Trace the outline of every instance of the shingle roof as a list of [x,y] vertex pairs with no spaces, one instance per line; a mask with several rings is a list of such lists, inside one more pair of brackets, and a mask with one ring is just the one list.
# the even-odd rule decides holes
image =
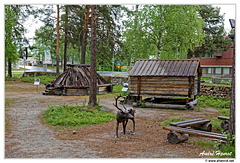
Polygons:
[[139,59],[131,70],[129,75],[132,76],[195,76],[198,68],[200,64],[199,60],[189,59],[175,59],[170,60],[154,59]]
[[[71,67],[69,68],[56,79],[52,84],[56,87],[60,86],[69,87],[89,87],[90,85],[90,67],[86,67],[82,66],[84,67]],[[97,73],[96,73],[97,81],[97,86],[102,85],[109,84]]]

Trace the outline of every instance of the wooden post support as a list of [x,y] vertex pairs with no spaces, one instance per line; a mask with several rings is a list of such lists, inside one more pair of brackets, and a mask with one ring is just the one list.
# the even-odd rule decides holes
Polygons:
[[230,132],[228,131],[229,129],[229,120],[223,120],[221,123],[221,128],[226,132]]
[[176,131],[170,131],[170,132],[167,136],[168,143],[169,142],[173,144],[177,144],[185,141],[189,139],[189,134],[174,132]]
[[194,125],[194,127],[193,128],[202,130],[211,132],[212,130],[212,124],[210,123],[206,123],[204,124]]

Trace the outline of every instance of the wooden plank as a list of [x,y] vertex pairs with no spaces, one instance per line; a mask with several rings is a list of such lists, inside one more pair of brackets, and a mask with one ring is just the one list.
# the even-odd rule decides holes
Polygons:
[[162,75],[166,75],[167,73],[166,74],[166,69],[168,65],[169,61],[165,61],[163,65],[162,66],[161,72],[159,72],[160,77]]
[[171,126],[176,126],[182,124],[196,121],[200,120],[204,120],[202,118],[198,118],[196,119],[192,119],[183,121],[175,122],[170,123]]
[[195,76],[197,72],[199,62],[197,61],[192,61],[191,64],[188,74],[191,76]]
[[156,75],[157,70],[158,70],[160,65],[160,61],[156,61],[153,63],[153,67],[152,70],[150,74],[150,76],[152,76]]
[[[181,77],[173,76],[141,76],[143,80],[147,80],[145,81],[150,80],[161,80],[159,81],[164,80],[187,80],[188,79],[187,75],[186,77],[179,76]],[[130,77],[130,80],[136,80],[137,78],[137,76],[134,76]]]
[[177,62],[175,61],[171,61],[168,68],[168,75],[171,76],[175,76],[174,69],[177,64]]
[[197,130],[187,128],[172,126],[167,126],[173,128],[173,130],[176,128],[184,132],[185,134],[185,131],[190,131],[201,134],[203,133],[204,134],[209,134],[215,136],[215,135],[218,136],[222,136],[223,137],[227,135],[225,135],[220,133],[216,133],[207,131]]
[[227,139],[226,135],[222,134],[215,133],[204,131],[190,129],[178,127],[171,126],[165,127],[167,126],[163,126],[163,129],[171,131],[177,131],[175,132],[185,133],[193,135],[202,136],[210,138],[212,138],[224,140],[226,141]]
[[146,63],[144,68],[141,74],[139,75],[142,76],[149,76],[149,71],[151,68],[153,60],[152,62],[151,60]]
[[184,127],[197,125],[202,124],[208,123],[211,121],[206,119],[205,119],[203,120],[199,120],[194,122],[190,122],[178,125],[176,126],[180,127]]
[[146,64],[145,62],[148,62],[146,61],[142,61],[142,65],[138,65],[138,68],[139,70],[137,74],[139,76],[141,76],[142,72],[145,70]]
[[[146,97],[154,97],[152,96],[157,97],[171,98],[175,97],[173,98],[188,98],[188,96],[184,95],[178,95],[180,96],[174,95],[167,95],[153,94],[140,94],[140,96]],[[130,92],[131,96],[139,96],[136,92]]]
[[166,92],[166,91],[169,92],[174,92],[172,93],[177,92],[186,92],[187,94],[188,90],[189,89],[181,89],[173,88],[169,88],[165,87],[167,88],[163,88],[159,87],[161,88],[157,87],[143,87],[142,86],[141,91],[153,91]]
[[[189,82],[183,81],[170,81],[172,82],[164,81],[160,81],[162,82],[158,81],[156,81],[148,82],[150,81],[146,82],[148,81],[145,82],[141,80],[141,83],[144,84],[170,84],[168,85],[175,84],[188,84],[189,86]],[[132,84],[135,84],[139,82],[140,81],[133,81],[135,82],[131,81]]]
[[[188,89],[189,87],[189,85],[187,84],[178,84],[180,85],[174,84],[160,84],[156,83],[152,84],[151,83],[148,83],[140,85],[143,87],[155,87],[168,88],[172,88],[174,89],[177,88],[175,89],[182,88]],[[132,84],[131,83],[130,88],[134,88],[137,87],[137,83],[135,84],[136,83]]]
[[230,117],[222,116],[218,116],[218,119],[225,120],[230,120]]
[[131,76],[132,75],[138,75],[139,72],[144,62],[138,61],[137,61],[131,71],[129,75]]
[[191,62],[188,62],[187,61],[186,66],[182,74],[184,76],[189,76],[188,73],[189,75],[188,71],[189,73],[189,69],[191,65]]
[[[178,93],[173,94],[171,93],[172,94],[168,93],[163,92],[165,93],[153,92],[144,92],[143,91],[139,92],[140,93],[138,94],[142,96],[143,95],[147,95],[151,96],[149,95],[156,96],[168,96],[172,97],[179,96],[188,97],[188,93]],[[138,92],[134,91],[131,91],[131,93],[138,93]]]
[[179,61],[177,61],[177,63],[173,70],[172,69],[173,73],[172,75],[177,76],[178,76],[178,72],[179,72],[181,66],[181,62]]
[[164,67],[166,61],[161,61],[159,65],[159,67],[156,73],[154,74],[157,75],[161,75],[161,73]]
[[177,74],[177,76],[182,76],[183,74],[183,72],[186,66],[187,61],[179,61],[181,65]]

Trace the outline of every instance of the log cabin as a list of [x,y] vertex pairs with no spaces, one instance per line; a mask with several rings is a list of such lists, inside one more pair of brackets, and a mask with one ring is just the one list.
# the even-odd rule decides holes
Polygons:
[[130,96],[135,96],[137,100],[141,100],[142,96],[158,97],[169,98],[185,98],[187,104],[190,100],[194,100],[196,96],[200,91],[200,78],[202,74],[199,60],[193,59],[138,59],[135,64],[131,70],[129,75],[130,81]]

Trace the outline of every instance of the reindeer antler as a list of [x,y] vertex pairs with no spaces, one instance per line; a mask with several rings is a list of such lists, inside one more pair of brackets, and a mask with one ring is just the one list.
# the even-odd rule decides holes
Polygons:
[[124,98],[121,94],[116,97],[114,97],[115,99],[116,104],[113,103],[114,106],[119,110],[123,112],[126,112],[126,109],[124,105],[122,106],[124,106],[124,110],[118,107],[117,103],[119,102],[117,102],[119,98],[123,97]]

